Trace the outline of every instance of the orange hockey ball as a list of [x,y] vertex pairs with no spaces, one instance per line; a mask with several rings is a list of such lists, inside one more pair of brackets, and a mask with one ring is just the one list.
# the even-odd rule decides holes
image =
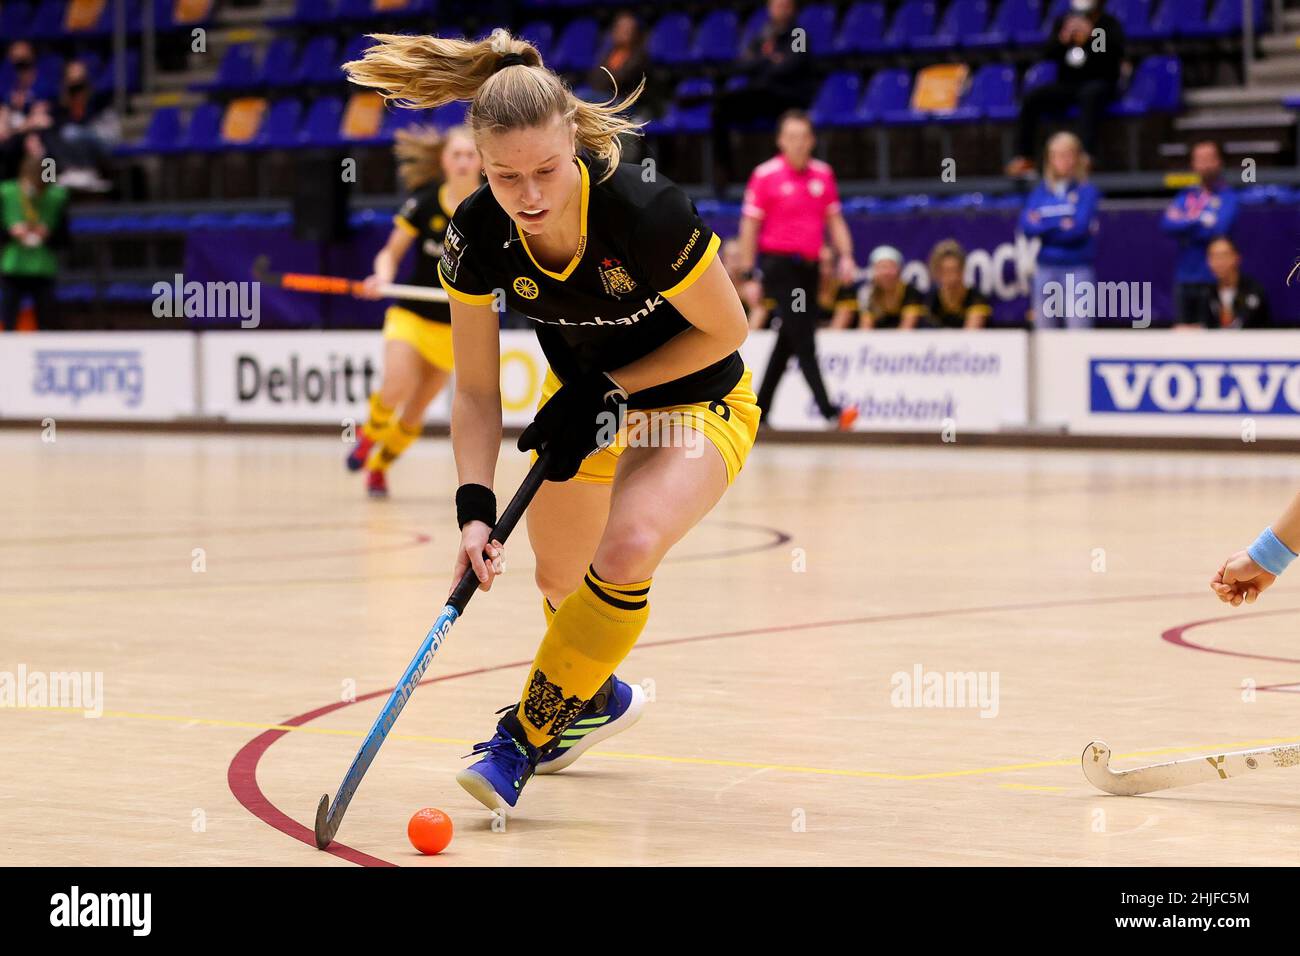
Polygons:
[[411,818],[408,825],[408,837],[412,845],[420,852],[427,855],[439,854],[450,843],[453,833],[452,821],[445,813],[435,808],[424,808],[415,813]]

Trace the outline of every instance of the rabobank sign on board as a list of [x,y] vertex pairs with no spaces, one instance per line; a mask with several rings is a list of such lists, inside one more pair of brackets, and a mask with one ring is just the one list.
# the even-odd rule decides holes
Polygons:
[[1300,359],[1231,360],[1182,358],[1174,359],[1146,358],[1128,359],[1108,357],[1090,359],[1090,410],[1095,413],[1224,415],[1300,415]]

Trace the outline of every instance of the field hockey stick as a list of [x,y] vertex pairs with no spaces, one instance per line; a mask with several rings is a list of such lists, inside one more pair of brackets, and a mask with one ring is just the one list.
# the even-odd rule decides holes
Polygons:
[[[363,297],[364,285],[363,281],[334,276],[270,271],[268,256],[262,255],[255,260],[252,269],[254,277],[261,282],[291,291]],[[447,292],[440,288],[403,284],[387,284],[377,287],[380,297],[439,302],[448,302]]]
[[1243,776],[1258,771],[1300,766],[1300,745],[1293,744],[1194,757],[1116,772],[1108,768],[1112,750],[1102,741],[1094,741],[1085,748],[1082,757],[1083,772],[1088,781],[1101,790],[1116,795],[1135,795],[1199,783]]
[[[331,843],[362,780],[397,719],[447,635],[477,589],[479,581],[471,565],[455,587],[437,620],[431,628],[376,719],[342,781],[332,806],[328,793],[323,795],[318,805],[314,827],[316,846],[323,850]],[[488,537],[504,545],[508,537],[543,483],[550,459],[547,449],[543,449]]]

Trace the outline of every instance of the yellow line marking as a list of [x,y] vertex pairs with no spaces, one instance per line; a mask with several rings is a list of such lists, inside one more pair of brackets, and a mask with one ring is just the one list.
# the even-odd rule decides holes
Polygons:
[[[801,774],[911,782],[1008,773],[1028,770],[1078,766],[1080,758],[1012,764],[911,774],[837,768],[827,768],[720,759],[603,751],[591,754],[596,757],[630,760],[639,760],[673,764],[765,770]],[[301,726],[138,712],[105,710],[102,717],[204,725],[216,727],[293,732],[316,735],[362,738],[368,731]],[[1300,743],[1300,737],[1284,737],[1252,740],[1216,747],[1197,745],[1152,749],[1112,755],[1117,759],[1146,757],[1193,752],[1214,754],[1265,746]],[[388,738],[412,742],[472,746],[473,740],[410,734],[391,733]],[[85,709],[65,707],[27,707],[23,708],[0,708],[0,711],[26,710],[83,715]],[[1003,787],[1020,789],[1063,790],[1068,788],[1002,783]]]

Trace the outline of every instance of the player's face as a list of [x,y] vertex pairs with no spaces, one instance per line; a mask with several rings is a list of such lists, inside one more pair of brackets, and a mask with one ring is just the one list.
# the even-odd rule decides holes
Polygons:
[[1049,149],[1049,162],[1053,173],[1057,178],[1068,179],[1074,176],[1078,163],[1079,155],[1073,144],[1067,142],[1054,145]]
[[1216,277],[1222,280],[1230,277],[1236,271],[1240,258],[1229,244],[1222,242],[1217,242],[1211,245],[1207,256],[1209,267]]
[[481,164],[477,147],[471,137],[461,134],[455,134],[447,141],[444,147],[441,160],[444,177],[449,180],[461,180],[471,178],[477,178],[481,170]]
[[1203,145],[1195,148],[1192,158],[1193,171],[1200,177],[1203,182],[1215,180],[1222,171],[1221,159],[1218,152],[1213,146]]
[[778,135],[777,144],[783,155],[793,166],[800,167],[806,164],[812,153],[815,141],[810,125],[802,120],[788,119],[782,126]]
[[949,288],[954,288],[960,285],[962,281],[962,266],[956,257],[949,255],[943,257],[937,264],[935,278],[939,285]]
[[551,224],[575,197],[580,180],[580,172],[574,161],[575,144],[573,125],[557,116],[549,125],[483,135],[479,144],[485,171],[494,197],[520,229],[530,234],[541,234]]
[[881,259],[874,264],[872,271],[873,282],[885,289],[891,289],[897,284],[900,274],[900,266],[891,259]]

